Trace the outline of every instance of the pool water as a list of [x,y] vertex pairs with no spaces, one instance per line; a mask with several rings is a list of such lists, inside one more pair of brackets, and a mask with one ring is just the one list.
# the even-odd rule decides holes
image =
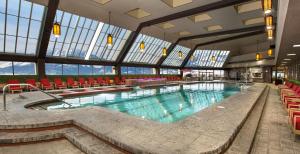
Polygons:
[[[104,93],[88,96],[84,96],[63,100],[72,105],[72,108],[76,108],[90,106],[99,106],[118,111],[143,118],[163,123],[169,123],[179,121],[216,103],[220,102],[224,99],[240,91],[240,88],[235,85],[222,83],[199,83],[195,84],[185,85],[167,86],[150,89],[136,89],[132,91],[109,93]],[[45,106],[48,110],[59,109],[64,109],[69,107],[69,105],[62,103],[55,103],[53,104],[49,104]]]

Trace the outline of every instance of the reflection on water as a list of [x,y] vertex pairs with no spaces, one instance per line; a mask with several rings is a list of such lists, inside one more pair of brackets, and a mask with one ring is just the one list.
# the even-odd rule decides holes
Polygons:
[[[73,108],[83,107],[88,106],[99,106],[122,112],[147,119],[161,122],[165,123],[174,122],[182,119],[189,116],[213,104],[217,103],[221,101],[225,98],[238,92],[239,88],[235,86],[222,83],[200,83],[198,84],[170,86],[161,87],[153,89],[138,89],[133,91],[127,92],[105,93],[89,96],[80,97],[69,99],[65,99],[65,101],[71,104]],[[57,103],[55,104],[50,104],[47,107],[48,110],[57,109],[62,109],[69,106],[61,103]]]

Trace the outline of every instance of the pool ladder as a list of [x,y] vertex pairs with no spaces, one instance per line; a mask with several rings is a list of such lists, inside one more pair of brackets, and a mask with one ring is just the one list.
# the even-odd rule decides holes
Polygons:
[[72,106],[72,105],[66,102],[60,98],[56,97],[55,96],[44,91],[39,88],[36,87],[30,84],[22,83],[18,84],[8,84],[3,87],[3,111],[7,111],[6,102],[6,89],[11,86],[24,86],[31,87],[36,90],[41,92],[53,98],[66,104],[70,106]]

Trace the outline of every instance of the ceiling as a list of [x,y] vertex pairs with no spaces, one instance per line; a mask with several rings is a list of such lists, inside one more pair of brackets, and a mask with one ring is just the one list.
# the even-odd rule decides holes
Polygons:
[[[279,51],[277,61],[277,65],[281,65],[283,61],[287,62],[287,65],[293,62],[297,62],[300,57],[300,53],[299,55],[300,48],[294,48],[293,45],[296,44],[300,44],[300,31],[296,30],[299,28],[300,20],[299,11],[300,13],[300,1],[298,0],[289,0],[288,5],[287,12],[285,20],[284,21],[283,19],[284,25],[281,38]],[[298,55],[294,56],[288,56],[286,55],[290,53],[295,53]],[[286,58],[291,59],[293,59],[290,61],[285,61]]]
[[[60,0],[59,9],[104,22],[108,22],[108,12],[111,11],[111,23],[113,24],[130,30],[135,31],[140,23],[161,17],[208,4],[221,1],[222,0],[110,0],[79,0],[74,3],[74,0]],[[251,25],[245,25],[244,22],[248,19],[259,18],[263,17],[263,12],[261,8],[258,8],[248,12],[238,13],[237,6],[231,6],[207,12],[205,14],[212,18],[210,20],[202,21],[196,23],[189,18],[182,18],[170,21],[163,25],[156,25],[148,27],[142,30],[143,33],[162,39],[165,31],[166,35],[166,40],[173,43],[180,37],[184,37],[179,35],[180,32],[187,32],[191,35],[204,34],[216,31],[210,31],[207,30],[209,26],[214,26],[218,25],[223,28],[217,31],[223,31],[255,26],[265,24],[263,23],[259,23]],[[266,41],[266,37],[265,33],[260,35],[252,36],[245,38],[208,45],[200,48],[218,48],[222,50],[231,50],[231,55],[236,55],[254,52],[258,51],[252,46],[256,46],[258,40],[261,42],[265,42],[263,48],[268,48]],[[181,41],[180,44],[191,48],[197,44],[234,36],[239,34],[228,35],[215,37],[211,37],[186,41]],[[139,8],[148,13],[148,16],[137,19],[127,14],[126,12]],[[33,2],[47,5],[48,0],[29,0]],[[182,2],[186,1],[189,3],[178,6]],[[106,2],[104,5],[97,2]],[[170,4],[174,5],[177,7],[171,7]],[[171,27],[165,29],[161,27]]]

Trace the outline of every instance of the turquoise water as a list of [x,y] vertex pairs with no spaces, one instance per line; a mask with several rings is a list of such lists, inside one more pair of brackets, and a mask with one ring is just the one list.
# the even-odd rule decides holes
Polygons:
[[[224,99],[240,91],[239,87],[233,85],[221,83],[197,83],[199,84],[168,86],[150,89],[136,89],[132,91],[126,92],[105,93],[88,96],[83,96],[64,100],[72,105],[73,108],[76,108],[90,106],[99,106],[126,113],[130,115],[136,116],[147,119],[164,123],[169,123],[178,121],[192,115],[197,112],[213,104],[221,102]],[[62,109],[69,106],[61,103],[54,104],[50,104],[47,107],[48,110],[58,109]]]

